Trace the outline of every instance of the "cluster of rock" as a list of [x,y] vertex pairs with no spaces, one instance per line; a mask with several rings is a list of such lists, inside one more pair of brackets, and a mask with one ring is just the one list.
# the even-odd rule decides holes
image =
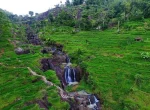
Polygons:
[[41,45],[42,44],[40,39],[39,38],[37,34],[33,34],[35,33],[30,30],[32,29],[26,29],[27,39],[29,42],[30,43],[34,45]]
[[41,41],[40,40],[36,34],[30,34],[29,32],[28,37],[29,44],[30,43],[34,45],[41,45]]
[[75,92],[69,93],[70,96],[74,98],[75,102],[71,105],[72,110],[100,110],[101,108],[100,103],[100,99],[96,96],[98,95],[90,94],[86,93],[88,92],[82,91],[78,91],[80,92]]
[[[71,67],[70,65],[72,64],[67,62],[69,62],[68,56],[64,53],[60,51],[57,49],[51,49],[51,53],[53,53],[53,57],[51,58],[44,58],[41,60],[42,68],[41,68],[43,71],[52,70],[56,71],[56,73],[59,79],[62,83],[62,84],[65,88],[66,85],[68,85],[68,81],[66,79],[66,71],[67,73],[66,69],[67,70],[66,68],[70,69],[67,71],[70,71],[70,77],[76,79],[76,82],[79,82],[81,80],[82,74],[81,75],[82,71],[81,68],[79,66],[75,67]],[[75,75],[71,73],[74,72],[75,72]]]
[[[73,67],[71,66],[70,59],[66,53],[62,52],[63,46],[58,45],[56,45],[49,48],[45,48],[40,52],[45,53],[49,53],[49,52],[53,54],[52,58],[45,58],[41,60],[42,68],[40,68],[44,71],[51,70],[49,69],[56,71],[56,73],[61,83],[62,88],[64,88],[69,85],[75,85],[79,83],[83,76],[83,72],[82,70],[79,66]],[[100,110],[100,102],[99,98],[95,95],[93,94],[89,94],[84,91],[79,91],[81,92],[66,93],[68,98],[60,97],[63,99],[61,100],[67,101],[70,105],[71,106],[70,110]]]

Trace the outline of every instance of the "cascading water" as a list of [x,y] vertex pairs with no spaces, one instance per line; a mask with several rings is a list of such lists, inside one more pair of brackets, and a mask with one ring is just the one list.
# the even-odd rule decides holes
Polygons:
[[68,66],[67,66],[64,71],[66,72],[64,72],[65,74],[65,80],[67,84],[72,84],[77,82],[76,79],[76,74],[75,69],[71,68]]
[[71,73],[70,67],[66,67],[65,70],[65,77],[66,83],[68,83],[72,82],[71,76],[70,75],[70,71]]
[[74,82],[76,82],[76,74],[74,69],[71,70],[73,70],[74,78]]
[[96,103],[99,103],[99,101],[94,95],[94,99]]
[[90,105],[89,103],[89,108],[92,108],[92,110],[98,110],[97,102],[98,104],[99,102],[99,100],[94,96],[96,95],[89,95],[88,98]]
[[76,80],[76,73],[75,69],[74,69],[69,66],[68,65],[69,63],[70,65],[70,59],[68,55],[66,55],[66,62],[67,64],[66,68],[64,69],[65,73],[64,71],[65,75],[65,79],[66,83],[70,85],[78,83]]
[[71,74],[71,70],[69,67],[68,67],[67,71],[68,69],[67,73],[68,83],[72,82]]

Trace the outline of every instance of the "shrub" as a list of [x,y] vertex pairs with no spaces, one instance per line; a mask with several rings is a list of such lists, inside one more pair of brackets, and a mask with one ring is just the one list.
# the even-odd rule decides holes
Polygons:
[[141,55],[142,58],[145,59],[149,59],[150,57],[150,52],[142,52]]
[[55,41],[49,38],[45,40],[47,41],[44,43],[48,46],[52,45],[56,43]]

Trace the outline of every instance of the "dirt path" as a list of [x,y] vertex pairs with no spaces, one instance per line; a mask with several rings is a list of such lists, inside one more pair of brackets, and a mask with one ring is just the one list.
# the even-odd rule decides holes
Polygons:
[[50,86],[55,86],[58,90],[60,94],[60,95],[63,99],[74,98],[72,97],[67,95],[65,91],[58,86],[51,82],[47,80],[45,76],[40,75],[39,76],[36,72],[32,71],[33,70],[29,67],[26,68],[29,70],[32,75],[41,77],[41,78],[45,83],[46,84]]
[[17,47],[15,41],[11,41],[9,38],[8,40],[10,43],[11,44],[16,48]]

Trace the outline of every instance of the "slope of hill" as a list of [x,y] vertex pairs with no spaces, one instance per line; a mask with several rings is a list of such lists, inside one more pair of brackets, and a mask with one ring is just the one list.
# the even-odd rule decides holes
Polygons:
[[[43,79],[45,78],[63,89],[67,94],[71,94],[75,92],[84,90],[88,93],[95,94],[100,98],[100,104],[102,109],[107,110],[150,110],[150,74],[149,65],[150,57],[150,41],[149,37],[150,33],[149,31],[150,27],[149,12],[149,0],[140,1],[142,0],[135,1],[131,0],[115,0],[111,1],[107,0],[107,3],[102,0],[97,0],[94,2],[90,0],[83,4],[75,1],[79,0],[74,0],[71,4],[69,3],[64,7],[61,6],[47,11],[34,17],[19,17],[9,14],[4,11],[0,11],[0,88],[0,103],[1,101],[0,109],[5,110],[13,109],[14,110],[19,109],[26,110],[24,109],[35,110],[41,109],[60,110],[66,110],[75,106],[76,100],[73,98],[66,101],[63,100],[56,86],[49,86],[44,83]],[[64,64],[57,58],[57,55],[62,60],[58,54],[63,54],[69,56],[72,64],[72,68],[79,67],[82,69],[82,78],[78,85],[70,86],[63,86],[63,82],[55,69],[48,68],[48,71],[44,72],[42,66],[41,62],[43,58],[49,61],[55,58],[59,61],[54,62],[57,67],[64,68]],[[44,54],[44,48],[55,48],[56,45],[62,46],[63,50],[57,53],[53,52],[45,52],[48,54]],[[36,72],[35,76],[31,74],[32,70]],[[18,54],[16,51],[21,51],[24,50],[23,52]],[[32,68],[31,72],[27,67]],[[65,69],[62,73],[64,74]]]

